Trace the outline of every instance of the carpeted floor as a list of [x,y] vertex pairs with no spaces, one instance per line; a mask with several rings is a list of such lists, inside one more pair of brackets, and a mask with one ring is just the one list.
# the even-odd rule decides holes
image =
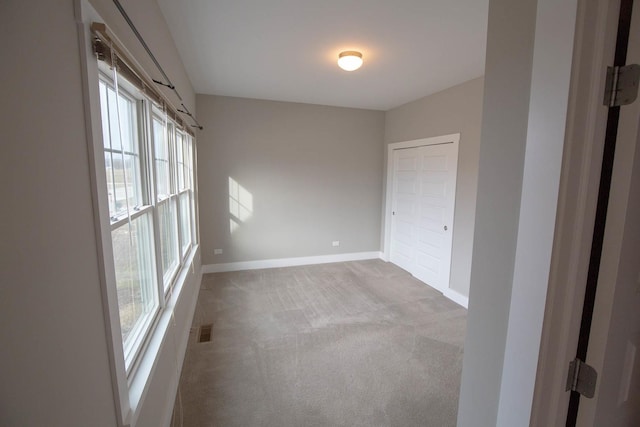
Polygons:
[[[195,427],[225,427],[400,426],[455,426],[467,311],[392,264],[377,260],[204,275],[184,365],[174,416],[174,426]],[[213,323],[211,342],[197,343],[199,326]]]

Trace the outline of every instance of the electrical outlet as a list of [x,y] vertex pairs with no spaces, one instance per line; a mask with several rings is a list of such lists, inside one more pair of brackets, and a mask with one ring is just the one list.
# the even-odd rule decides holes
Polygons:
[[337,247],[340,246],[340,241],[336,240],[337,241],[333,241],[332,244],[333,247]]
[[214,255],[219,255],[223,253],[223,250],[221,249],[214,249]]

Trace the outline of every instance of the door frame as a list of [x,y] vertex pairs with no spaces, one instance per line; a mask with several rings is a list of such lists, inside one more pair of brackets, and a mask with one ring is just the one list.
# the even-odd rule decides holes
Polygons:
[[541,341],[530,426],[564,426],[566,422],[570,395],[565,389],[569,363],[576,355],[586,287],[601,171],[608,109],[602,102],[605,83],[606,67],[613,64],[620,0],[579,0],[565,140],[556,225]]
[[[387,159],[386,194],[384,210],[385,214],[385,220],[383,234],[383,244],[382,259],[390,263],[391,236],[392,230],[393,193],[394,185],[394,151],[403,149],[414,148],[425,146],[445,144],[453,144],[456,150],[456,162],[459,151],[460,133],[418,139],[387,144]],[[445,296],[466,307],[469,302],[464,298],[456,297],[460,294],[452,295],[445,293]],[[455,207],[454,210],[454,215],[453,232],[455,232]],[[456,178],[456,187],[458,181]],[[449,286],[446,287],[450,290]]]

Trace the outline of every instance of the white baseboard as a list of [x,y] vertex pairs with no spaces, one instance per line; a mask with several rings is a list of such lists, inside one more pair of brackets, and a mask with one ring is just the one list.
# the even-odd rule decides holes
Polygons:
[[[355,261],[373,259],[381,259],[388,262],[382,252],[374,251],[369,252],[364,252],[317,256],[288,258],[248,261],[202,265],[202,274],[224,272],[287,267],[342,262]],[[447,289],[442,293],[446,297],[465,308],[468,308],[468,297],[452,289]]]
[[304,257],[287,258],[237,262],[227,263],[211,264],[202,266],[202,273],[208,273],[227,272],[236,271],[275,268],[329,263],[355,261],[373,259],[378,259],[382,257],[381,252],[375,251],[370,252],[364,252],[328,255]]
[[443,295],[451,300],[456,303],[464,307],[464,308],[468,308],[468,297],[456,291],[449,288],[449,289],[444,290]]

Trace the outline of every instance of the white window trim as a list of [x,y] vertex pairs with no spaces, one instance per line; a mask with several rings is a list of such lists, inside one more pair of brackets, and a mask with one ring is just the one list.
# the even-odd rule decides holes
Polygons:
[[[112,223],[110,218],[104,161],[104,149],[102,140],[99,86],[99,71],[92,49],[90,26],[92,22],[105,22],[87,0],[76,0],[74,4],[79,35],[84,104],[89,157],[89,166],[98,253],[97,260],[99,268],[107,342],[118,425],[122,427],[135,425],[139,416],[158,362],[158,354],[166,340],[173,315],[173,310],[180,298],[188,273],[192,272],[199,246],[197,242],[197,230],[188,254],[175,275],[167,294],[159,293],[161,309],[154,319],[153,332],[147,335],[143,349],[128,376],[125,367],[124,353],[120,326],[117,294],[115,286],[115,272],[113,263],[104,260],[113,260],[113,250],[111,242]],[[196,200],[194,207],[195,228],[198,228],[198,206]],[[194,160],[193,169],[195,183],[196,164]],[[146,211],[153,208],[145,206],[140,209]],[[197,148],[193,143],[193,155]],[[141,126],[150,126],[147,122]],[[156,191],[152,187],[151,195]],[[149,154],[140,152],[141,156]],[[142,215],[141,211],[134,215]],[[194,189],[194,199],[197,194]],[[163,284],[158,282],[159,288]]]
[[[182,233],[182,229],[181,225],[183,220],[181,216],[180,205],[181,201],[180,199],[186,193],[189,209],[192,210],[191,203],[192,192],[190,188],[186,188],[178,193],[177,198],[179,209],[178,208],[179,240],[179,246],[180,256],[182,260],[186,259],[188,256],[192,247],[194,246],[193,237],[192,222],[192,218],[189,218],[189,242],[185,251],[185,245],[183,239],[185,239]],[[192,217],[196,214],[192,212]]]
[[[155,272],[156,300],[152,311],[143,315],[134,326],[132,339],[122,344],[125,361],[125,369],[129,384],[138,366],[139,359],[146,350],[146,345],[152,331],[156,326],[157,319],[159,314],[165,306],[164,288],[158,281],[157,271],[159,246],[154,224],[157,220],[155,213],[157,203],[154,203],[151,191],[153,187],[153,176],[142,172],[148,172],[150,166],[148,161],[149,151],[148,143],[145,143],[146,127],[149,106],[151,101],[123,78],[119,78],[117,95],[125,98],[135,103],[135,113],[138,117],[137,136],[136,140],[140,164],[142,203],[149,203],[139,207],[137,206],[130,207],[134,213],[127,211],[126,215],[110,216],[111,231],[121,227],[130,221],[133,221],[147,213],[151,213],[153,234],[151,243],[154,256],[153,268]],[[98,82],[102,81],[108,88],[115,89],[111,75],[103,70],[98,65]],[[104,197],[102,190],[108,193],[108,189],[97,189],[97,197]],[[99,140],[105,152],[103,137],[104,133],[101,132]],[[96,167],[96,171],[104,168],[104,156],[101,163]],[[179,262],[172,273],[172,280],[180,266]],[[108,286],[117,288],[116,283],[107,281]],[[115,268],[109,262],[105,262],[109,268]],[[110,148],[109,151],[121,152]],[[112,255],[109,259],[114,259]]]

